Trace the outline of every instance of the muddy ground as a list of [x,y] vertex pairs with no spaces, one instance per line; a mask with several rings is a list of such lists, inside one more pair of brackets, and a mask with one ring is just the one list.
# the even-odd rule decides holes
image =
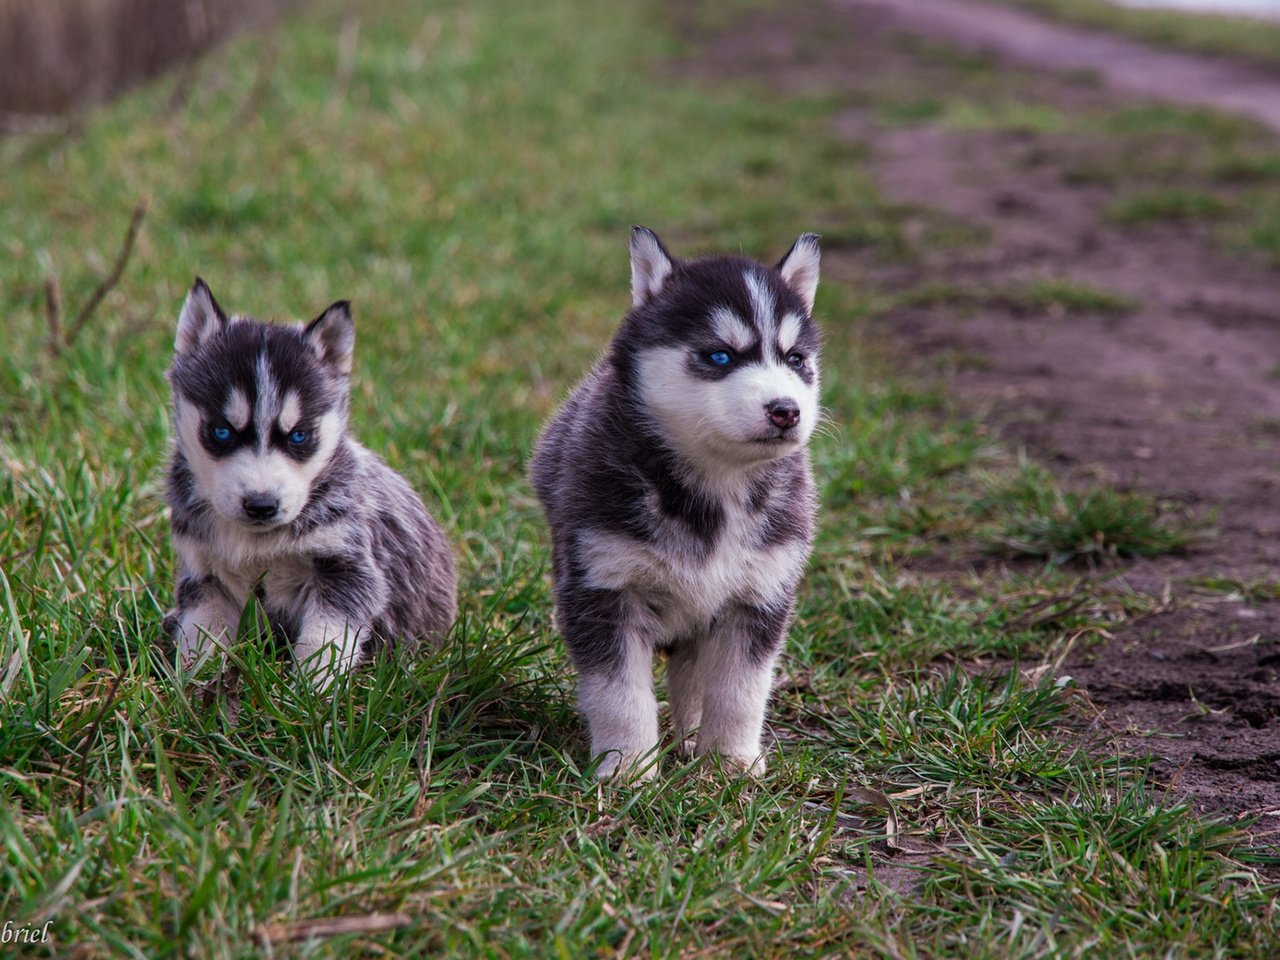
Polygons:
[[[886,266],[855,252],[827,249],[823,270],[844,280],[903,290],[928,284],[1001,289],[1033,278],[1062,277],[1132,298],[1133,310],[1032,317],[1002,305],[941,303],[895,309],[881,322],[921,372],[944,377],[950,392],[1070,483],[1103,480],[1177,500],[1214,518],[1215,533],[1189,554],[1128,564],[1119,574],[1134,588],[1167,599],[1158,612],[1125,625],[1105,645],[1072,655],[1059,670],[1082,686],[1123,749],[1155,756],[1154,775],[1208,814],[1259,818],[1254,829],[1273,840],[1280,829],[1280,603],[1203,588],[1204,579],[1274,582],[1280,555],[1280,461],[1275,444],[1280,408],[1280,272],[1247,255],[1228,255],[1195,223],[1121,229],[1102,216],[1116,187],[1070,175],[1098,144],[1024,131],[962,129],[939,122],[886,123],[874,111],[884,94],[944,89],[954,76],[944,47],[992,48],[1003,57],[999,30],[983,29],[983,9],[998,24],[1007,12],[964,0],[964,18],[930,17],[897,0],[833,0],[824,4],[750,17],[709,37],[692,71],[793,92],[833,93],[849,103],[838,122],[842,134],[868,146],[886,199],[922,210],[921,231],[936,210],[980,231],[985,240],[932,249],[919,264]],[[1072,112],[1117,105],[1135,95],[1108,82],[1106,73],[1017,69],[1009,76],[1019,95]],[[1180,56],[1125,42],[1127,75],[1170,70]],[[1280,105],[1280,79],[1241,67],[1251,97],[1266,92]],[[1220,63],[1187,57],[1186,77],[1211,67],[1219,78],[1234,75]],[[1065,51],[1081,42],[1076,30],[1058,37]],[[1178,100],[1179,88],[1169,84],[1162,95]]]

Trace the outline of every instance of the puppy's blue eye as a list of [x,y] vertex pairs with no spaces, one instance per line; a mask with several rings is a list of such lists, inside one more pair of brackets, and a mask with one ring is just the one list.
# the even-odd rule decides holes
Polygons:
[[731,355],[725,351],[717,351],[708,355],[707,360],[714,365],[721,366],[727,366],[731,361]]
[[288,439],[290,444],[299,445],[305,443],[309,435],[307,431],[298,429],[300,430],[295,430],[290,433]]
[[211,428],[211,435],[216,442],[221,443],[226,443],[230,441],[232,437],[232,431],[228,426],[216,425]]
[[806,359],[805,356],[799,353],[793,352],[786,358],[789,364],[794,367],[798,367],[804,364]]

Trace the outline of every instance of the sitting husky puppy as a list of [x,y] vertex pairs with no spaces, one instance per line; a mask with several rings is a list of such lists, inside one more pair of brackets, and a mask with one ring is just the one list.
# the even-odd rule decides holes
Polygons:
[[805,233],[773,270],[737,255],[674,261],[654,232],[636,227],[631,236],[632,307],[605,355],[546,427],[531,461],[531,478],[552,530],[557,620],[579,677],[579,694],[600,776],[650,776],[659,734],[651,665],[655,650],[668,652],[667,685],[675,733],[697,756],[717,752],[729,766],[759,774],[766,768],[760,739],[774,668],[793,613],[795,591],[810,552],[816,502],[806,446],[818,419],[818,330],[811,315],[819,274],[818,237]]
[[294,658],[322,689],[375,647],[402,638],[440,640],[457,611],[453,556],[441,530],[407,482],[347,434],[349,379],[353,363],[354,327],[347,302],[336,302],[308,326],[264,324],[247,317],[227,317],[202,279],[197,278],[179,318],[174,361],[168,375],[172,390],[176,440],[166,489],[178,570],[176,604],[166,621],[178,644],[182,662],[190,667],[233,637],[249,595],[256,593],[278,635],[291,643]]

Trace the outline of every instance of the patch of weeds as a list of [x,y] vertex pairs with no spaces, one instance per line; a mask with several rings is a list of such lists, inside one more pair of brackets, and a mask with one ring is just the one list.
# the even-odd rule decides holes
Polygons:
[[1147,495],[1101,487],[1080,492],[1065,489],[1044,469],[1025,465],[1011,481],[996,481],[988,494],[978,499],[972,508],[976,515],[989,517],[991,522],[979,538],[988,551],[1001,555],[1043,559],[1053,566],[1079,562],[1095,564],[1126,557],[1143,557],[1183,551],[1195,541],[1197,535],[1183,514]]
[[1126,296],[1063,278],[1053,278],[1031,282],[1020,293],[1024,302],[1035,312],[1123,314],[1133,312],[1137,306],[1135,301]]
[[1125,314],[1137,309],[1137,303],[1129,297],[1065,278],[1044,278],[1002,287],[970,287],[953,284],[934,284],[912,290],[902,297],[905,303],[915,306],[953,306],[968,309],[1001,309],[1018,316],[1078,314]]
[[943,117],[944,124],[958,130],[991,130],[1030,134],[1045,134],[1059,132],[1064,127],[1064,115],[1056,108],[1043,104],[1012,102],[982,103],[975,101],[959,101],[949,105]]
[[[909,673],[941,659],[998,657],[1017,658],[1045,652],[1069,633],[1075,636],[1098,634],[1150,606],[1149,598],[1116,590],[1102,578],[1069,577],[1056,571],[1034,577],[1008,576],[954,583],[900,574],[891,578],[869,563],[843,563],[821,554],[810,582],[826,598],[821,605],[808,600],[800,612],[806,634],[818,639],[801,656],[807,668],[822,675]],[[857,652],[850,657],[846,646]]]
[[1062,183],[1067,186],[1079,187],[1098,186],[1114,186],[1120,178],[1112,163],[1088,160],[1077,160],[1068,163],[1061,168],[1059,176]]
[[1189,578],[1185,581],[1188,585],[1216,594],[1222,595],[1224,599],[1242,602],[1250,605],[1280,600],[1280,581],[1263,578],[1244,579],[1222,575],[1209,575]]
[[1102,133],[1149,136],[1154,135],[1186,134],[1234,143],[1255,132],[1258,126],[1246,119],[1216,110],[1172,104],[1152,103],[1128,104],[1108,111],[1097,124]]
[[966,349],[954,349],[938,355],[933,361],[934,367],[940,371],[963,372],[986,372],[994,369],[995,363],[989,355],[976,350]]
[[1280,181],[1280,154],[1266,153],[1231,152],[1214,158],[1209,164],[1208,171],[1209,175],[1219,181],[1230,183],[1254,183]]
[[1273,266],[1280,267],[1280,205],[1276,205],[1276,209],[1260,213],[1258,222],[1247,231],[1247,239],[1250,246],[1264,255]]
[[877,107],[876,116],[885,123],[905,125],[914,125],[936,120],[944,115],[947,109],[946,103],[941,99],[929,98],[902,100],[887,100]]
[[1213,194],[1185,188],[1166,188],[1131,195],[1110,205],[1105,212],[1107,219],[1120,225],[1133,226],[1162,222],[1186,222],[1224,217],[1233,211],[1233,206],[1227,201]]
[[1049,742],[1041,734],[1056,727],[1070,707],[1069,699],[1050,683],[1026,688],[1012,674],[1004,678],[974,677],[953,670],[937,683],[908,678],[889,683],[870,722],[860,717],[850,722],[836,713],[827,722],[832,733],[849,742],[864,756],[876,757],[891,781],[945,785],[958,792],[970,788],[1019,791],[1050,788],[1068,776],[1068,770],[1083,753],[1079,746]]
[[1265,437],[1273,437],[1280,436],[1280,417],[1260,415],[1251,418],[1246,427],[1247,433],[1254,436]]

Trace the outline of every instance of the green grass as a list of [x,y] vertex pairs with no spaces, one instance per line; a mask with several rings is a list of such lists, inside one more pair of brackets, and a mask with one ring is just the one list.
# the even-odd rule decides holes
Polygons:
[[890,100],[878,105],[877,116],[890,123],[909,125],[927,121],[937,121],[958,130],[993,129],[1018,133],[1048,133],[1060,130],[1065,120],[1061,112],[1049,106],[1012,100],[985,102],[971,101],[946,101],[932,97],[922,99]]
[[[976,423],[955,417],[945,397],[902,380],[864,324],[891,299],[865,286],[828,281],[818,299],[827,330],[824,399],[832,420],[813,451],[827,509],[771,721],[779,741],[762,784],[665,758],[655,783],[617,790],[594,785],[568,670],[551,624],[546,537],[521,472],[539,423],[598,353],[627,302],[626,227],[646,222],[682,254],[724,247],[775,259],[801,230],[813,229],[887,259],[915,255],[898,219],[874,194],[863,153],[830,137],[831,100],[772,98],[663,79],[677,46],[661,6],[444,2],[425,8],[390,0],[364,10],[352,83],[335,98],[336,20],[298,18],[274,37],[245,39],[204,66],[187,107],[168,115],[165,83],[91,117],[75,139],[0,140],[0,301],[6,332],[0,378],[0,918],[51,926],[49,953],[86,957],[259,956],[258,925],[397,911],[410,918],[403,929],[273,946],[274,955],[639,956],[1271,956],[1277,895],[1251,867],[1246,837],[1154,797],[1141,767],[1088,740],[1072,689],[960,668],[1054,655],[1069,634],[1102,632],[1131,616],[1142,602],[1054,570],[960,581],[911,577],[900,559],[981,547],[998,513],[970,509],[991,476],[1021,476]],[[462,617],[439,654],[376,665],[318,699],[248,633],[234,650],[239,710],[217,686],[180,682],[159,627],[173,578],[160,485],[168,438],[165,368],[180,298],[199,271],[230,310],[304,318],[340,296],[354,300],[359,334],[352,409],[356,431],[425,493],[457,545],[462,576]],[[76,343],[56,357],[47,352],[43,284],[54,273],[73,309],[108,268],[134,203],[145,194],[151,208],[125,277]],[[1040,302],[1102,310],[1073,287]]]

